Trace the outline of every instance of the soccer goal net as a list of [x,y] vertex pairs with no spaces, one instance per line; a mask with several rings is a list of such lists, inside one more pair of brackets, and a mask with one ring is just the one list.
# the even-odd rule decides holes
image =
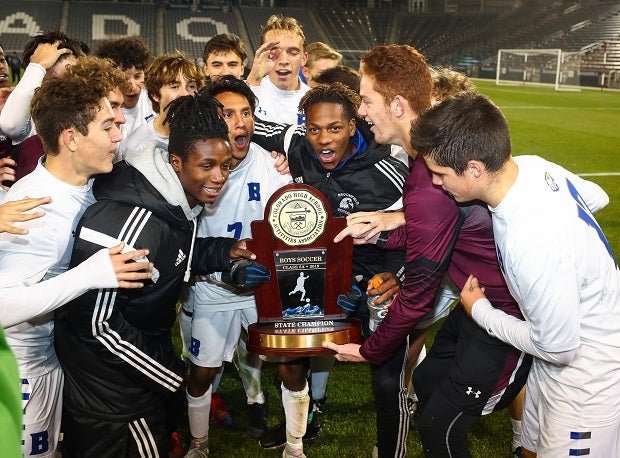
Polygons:
[[581,52],[565,52],[560,49],[499,49],[497,59],[496,84],[553,84],[556,90],[569,87],[580,87]]

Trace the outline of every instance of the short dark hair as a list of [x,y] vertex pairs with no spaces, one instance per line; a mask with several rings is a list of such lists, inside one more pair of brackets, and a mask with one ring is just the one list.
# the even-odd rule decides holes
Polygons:
[[511,145],[508,124],[498,107],[484,95],[464,92],[446,99],[421,114],[411,127],[411,145],[419,153],[430,158],[439,166],[452,168],[458,176],[463,174],[470,159],[482,162],[488,172],[497,172],[511,156]]
[[213,36],[205,45],[203,55],[203,59],[206,64],[208,56],[214,53],[221,53],[232,52],[238,55],[242,63],[245,64],[247,57],[247,52],[244,44],[240,37],[231,33],[224,33]]
[[255,110],[257,101],[255,94],[250,88],[247,83],[231,75],[224,75],[217,80],[206,87],[208,94],[214,97],[225,92],[231,92],[236,93],[246,98],[249,103],[253,114]]
[[348,66],[340,65],[326,70],[315,78],[314,81],[318,84],[331,84],[336,82],[340,82],[359,94],[360,80],[360,74],[356,70]]
[[308,91],[301,99],[298,107],[300,111],[306,114],[313,105],[320,103],[332,103],[342,105],[346,114],[349,119],[359,120],[357,113],[361,100],[360,95],[341,83],[337,82],[329,85],[320,84]]
[[30,58],[40,44],[52,44],[59,41],[59,48],[68,48],[74,56],[77,57],[85,55],[81,46],[81,41],[68,37],[64,32],[56,30],[58,31],[49,31],[33,36],[26,44],[22,53],[21,66],[24,70],[30,62]]
[[107,39],[99,43],[95,50],[94,54],[99,57],[110,58],[124,70],[134,67],[139,70],[145,70],[148,66],[151,60],[150,50],[144,41],[138,36],[130,36],[132,37],[115,38]]
[[182,161],[186,160],[194,145],[199,141],[213,139],[222,139],[229,145],[227,124],[221,116],[222,104],[210,95],[203,91],[190,95],[179,97],[170,103],[164,122],[169,124],[170,128],[169,143],[168,147],[169,153],[178,156]]

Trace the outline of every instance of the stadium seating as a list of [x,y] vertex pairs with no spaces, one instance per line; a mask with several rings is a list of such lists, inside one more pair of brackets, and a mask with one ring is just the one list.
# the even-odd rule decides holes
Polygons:
[[165,27],[165,35],[164,52],[170,52],[177,50],[183,51],[188,57],[196,59],[202,55],[205,44],[212,36],[222,33],[234,33],[238,34],[238,28],[234,19],[233,14],[211,9],[193,12],[188,9],[170,9],[165,11],[164,19]]
[[246,42],[250,57],[260,45],[260,33],[269,16],[275,14],[296,17],[304,27],[307,42],[320,41],[326,42],[342,53],[347,64],[356,67],[361,54],[377,44],[396,43],[410,44],[420,50],[431,64],[465,68],[478,62],[490,72],[494,72],[497,50],[501,48],[561,48],[567,51],[588,50],[581,62],[592,71],[602,70],[604,48],[606,68],[620,71],[620,54],[615,43],[620,41],[620,5],[616,2],[557,1],[552,3],[525,2],[518,8],[480,12],[424,13],[420,12],[410,13],[394,8],[358,8],[356,2],[320,1],[309,3],[307,7],[262,7],[259,0],[155,0],[151,3],[120,1],[114,3],[101,1],[23,0],[14,2],[0,1],[0,40],[6,51],[21,51],[29,36],[44,30],[63,29],[71,36],[78,37],[92,48],[103,36],[140,34],[156,55],[178,49],[194,59],[201,56],[204,44],[214,34],[228,31],[240,35]]
[[0,42],[4,47],[5,52],[14,51],[21,52],[29,38],[38,33],[58,29],[61,21],[61,15],[63,8],[63,4],[60,0],[53,2],[47,2],[24,0],[16,2],[0,2]]
[[153,5],[128,3],[78,2],[72,2],[69,9],[70,19],[67,24],[66,30],[67,34],[73,37],[78,37],[92,48],[102,39],[113,36],[131,36],[136,35],[141,36],[152,51],[156,51],[156,10]]

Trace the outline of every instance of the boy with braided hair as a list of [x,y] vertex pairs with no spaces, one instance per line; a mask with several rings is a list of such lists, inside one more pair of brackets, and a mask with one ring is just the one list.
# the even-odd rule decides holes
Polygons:
[[[126,160],[115,164],[113,173],[98,178],[93,189],[97,201],[85,213],[77,229],[71,264],[79,262],[102,245],[114,244],[121,240],[134,247],[150,247],[149,259],[154,265],[152,281],[136,294],[122,289],[101,290],[86,294],[69,303],[58,315],[57,351],[66,373],[64,430],[65,434],[63,454],[86,456],[164,456],[168,453],[169,425],[168,405],[181,386],[186,371],[184,363],[175,353],[171,338],[171,328],[176,318],[176,306],[183,283],[189,281],[191,271],[199,275],[221,270],[230,283],[247,286],[248,263],[230,263],[242,258],[251,259],[255,256],[245,249],[245,242],[230,238],[196,238],[197,220],[203,205],[215,202],[228,176],[231,156],[227,127],[220,115],[221,106],[213,97],[197,94],[182,97],[172,102],[165,121],[170,124],[169,146],[154,143],[151,148],[128,155]],[[255,269],[263,266],[249,264]]]
[[[402,207],[402,186],[407,176],[408,171],[405,165],[390,155],[390,147],[378,145],[366,122],[357,116],[357,110],[361,101],[359,95],[339,82],[329,85],[319,85],[306,93],[300,102],[299,108],[306,116],[306,126],[284,125],[257,121],[253,140],[266,149],[286,151],[292,176],[295,182],[307,183],[318,188],[327,198],[335,216],[346,216],[357,211],[396,210]],[[398,284],[397,276],[403,267],[404,251],[384,251],[375,246],[355,246],[353,254],[353,282],[359,293],[355,299],[358,303],[366,303],[365,291],[368,280],[378,273]],[[294,381],[298,387],[304,379],[304,371],[292,372],[303,366],[301,359],[288,364],[288,373],[281,372],[285,388]],[[293,452],[295,448],[291,438],[303,431],[292,431],[289,419],[293,414],[287,412],[286,426],[287,456],[296,456]],[[319,415],[326,393],[316,394],[313,384],[313,418]],[[368,319],[365,307],[359,307],[357,311],[349,310],[367,323]],[[390,359],[396,364],[402,365],[405,349],[403,345],[401,356]],[[381,417],[380,421],[392,421]]]

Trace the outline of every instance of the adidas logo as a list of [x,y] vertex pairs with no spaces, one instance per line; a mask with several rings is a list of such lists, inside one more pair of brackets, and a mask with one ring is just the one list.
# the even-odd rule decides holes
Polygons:
[[186,255],[179,249],[179,250],[175,264],[175,268],[177,266],[186,259]]

